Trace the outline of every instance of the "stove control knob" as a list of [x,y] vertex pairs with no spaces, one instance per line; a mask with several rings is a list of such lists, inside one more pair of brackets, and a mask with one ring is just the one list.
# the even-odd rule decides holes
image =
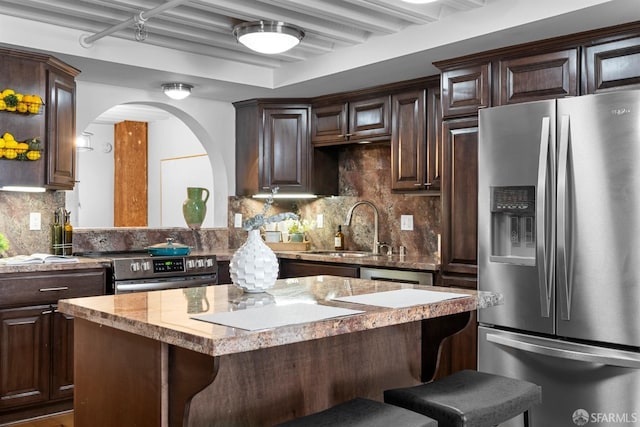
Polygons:
[[191,259],[187,261],[187,266],[189,269],[193,269],[195,266],[195,261]]
[[204,260],[202,259],[197,259],[196,262],[197,267],[199,268],[203,268],[204,266]]
[[151,267],[151,265],[149,261],[144,261],[146,262],[142,262],[141,266],[143,271],[149,271]]
[[136,272],[140,270],[140,263],[138,262],[132,262],[130,266],[131,271]]
[[212,258],[207,258],[205,261],[206,268],[207,267],[213,267],[214,263]]

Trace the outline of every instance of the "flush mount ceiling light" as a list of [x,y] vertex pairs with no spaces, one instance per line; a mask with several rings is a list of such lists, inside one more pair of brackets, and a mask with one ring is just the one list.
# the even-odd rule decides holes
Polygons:
[[93,136],[93,133],[89,132],[82,132],[80,136],[76,139],[76,150],[79,151],[92,151],[93,149],[91,145],[91,136]]
[[257,21],[244,23],[235,26],[233,30],[233,34],[238,41],[250,49],[263,54],[275,54],[284,52],[296,46],[303,38],[305,34],[303,29],[294,25],[276,21]]
[[162,89],[165,95],[175,100],[179,100],[183,99],[187,97],[191,94],[192,85],[181,83],[166,83],[162,85]]

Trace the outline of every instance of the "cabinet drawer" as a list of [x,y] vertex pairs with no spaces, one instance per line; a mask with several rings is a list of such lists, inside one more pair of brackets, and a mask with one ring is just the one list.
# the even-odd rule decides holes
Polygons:
[[89,296],[105,294],[106,278],[106,269],[88,269],[70,273],[66,272],[62,274],[48,273],[10,273],[0,277],[0,307],[56,303],[60,299]]

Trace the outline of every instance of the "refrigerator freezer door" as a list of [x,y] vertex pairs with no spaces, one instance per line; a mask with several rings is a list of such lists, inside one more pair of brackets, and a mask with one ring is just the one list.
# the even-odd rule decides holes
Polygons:
[[[578,425],[596,425],[600,427],[640,425],[640,353],[591,346],[497,330],[480,326],[479,331],[479,371],[487,372],[530,381],[542,387],[542,403],[531,410],[531,427],[574,427]],[[522,420],[517,418],[505,423],[500,427],[522,427]],[[580,417],[586,417],[586,422],[581,423]]]
[[637,307],[640,295],[640,91],[625,91],[558,100],[559,157],[558,162],[558,262],[557,266],[558,308],[557,334],[566,337],[640,347],[640,315]]
[[[554,260],[555,162],[555,101],[543,101],[479,110],[479,164],[478,235],[479,290],[503,293],[505,305],[479,310],[479,322],[546,333],[554,333],[555,299],[553,285]],[[496,230],[499,226],[513,231],[505,236],[516,246],[523,240],[530,239],[531,252],[526,252],[527,259],[520,256],[518,252],[503,249],[510,244],[497,244],[496,240],[503,239],[506,234]],[[520,205],[518,189],[535,194],[535,213],[520,215],[516,212]],[[508,200],[508,191],[512,191],[516,200],[515,209],[506,209],[502,219],[496,219],[504,200]]]

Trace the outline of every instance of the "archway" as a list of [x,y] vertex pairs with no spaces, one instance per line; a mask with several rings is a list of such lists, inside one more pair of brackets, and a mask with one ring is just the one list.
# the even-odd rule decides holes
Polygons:
[[[128,101],[117,104],[112,104],[105,107],[96,106],[92,103],[92,109],[104,108],[99,112],[94,114],[90,119],[87,114],[83,114],[81,119],[81,110],[78,111],[78,134],[91,126],[91,122],[103,112],[116,105],[141,105],[155,108],[165,111],[186,127],[200,143],[208,156],[209,163],[211,168],[212,182],[206,187],[211,189],[212,210],[207,212],[207,217],[213,218],[213,227],[227,227],[228,184],[227,169],[219,148],[222,141],[217,141],[211,136],[210,129],[208,130],[190,113],[174,106],[160,102],[150,101]],[[81,158],[82,154],[78,155],[79,160],[78,167],[82,169]],[[72,200],[73,196],[66,198]]]

